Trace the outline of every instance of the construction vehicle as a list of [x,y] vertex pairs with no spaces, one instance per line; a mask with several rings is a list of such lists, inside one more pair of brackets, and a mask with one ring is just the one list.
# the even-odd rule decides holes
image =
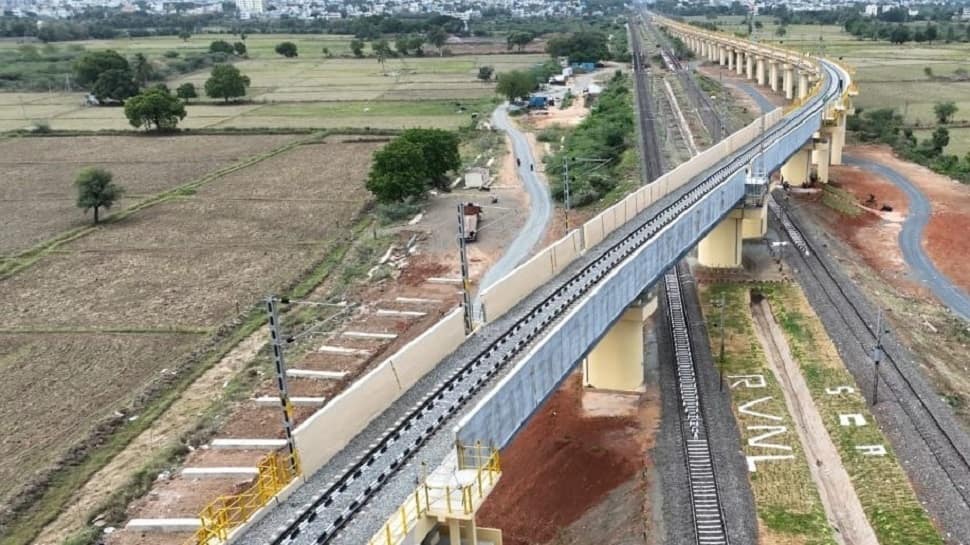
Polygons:
[[478,205],[474,203],[464,203],[463,209],[464,237],[466,242],[473,242],[477,240],[477,233],[482,211],[482,208]]

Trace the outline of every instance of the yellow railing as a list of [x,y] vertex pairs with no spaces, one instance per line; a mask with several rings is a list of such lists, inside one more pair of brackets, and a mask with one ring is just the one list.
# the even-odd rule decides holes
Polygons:
[[389,519],[378,533],[370,540],[369,545],[394,545],[402,540],[417,524],[420,519],[432,512],[436,514],[470,514],[474,512],[479,502],[494,485],[501,471],[499,451],[481,445],[467,446],[458,445],[458,470],[475,471],[470,480],[454,485],[431,485],[424,481]]
[[299,474],[299,460],[294,456],[292,461],[289,454],[274,452],[261,459],[258,465],[258,474],[251,487],[238,494],[221,496],[205,507],[200,514],[202,525],[184,545],[214,545],[224,542],[233,529],[245,523],[251,515],[266,504]]

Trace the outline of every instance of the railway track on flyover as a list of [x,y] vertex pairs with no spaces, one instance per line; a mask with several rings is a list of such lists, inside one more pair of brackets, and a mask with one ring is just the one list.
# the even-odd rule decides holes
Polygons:
[[688,273],[675,265],[664,276],[668,318],[672,336],[676,368],[676,379],[680,408],[679,415],[680,419],[695,540],[698,545],[725,545],[729,544],[725,515],[718,488],[718,483],[704,413],[704,407],[697,377],[697,369],[691,346],[692,333],[685,311],[681,288],[684,276]]
[[394,474],[408,463],[428,440],[501,370],[509,364],[575,303],[608,275],[612,269],[650,241],[683,212],[750,162],[759,152],[759,139],[772,139],[800,127],[828,101],[838,95],[835,69],[823,63],[827,83],[826,90],[813,98],[802,108],[699,176],[702,181],[678,190],[679,195],[662,197],[667,205],[613,245],[601,250],[598,256],[530,310],[484,350],[436,385],[351,463],[269,540],[272,545],[329,544]]
[[[874,378],[885,387],[879,389],[880,393],[888,390],[901,408],[961,499],[965,508],[970,509],[970,452],[960,446],[966,442],[955,436],[941,420],[923,388],[916,385],[919,379],[913,376],[902,356],[891,346],[883,346],[884,362],[890,363]],[[847,280],[839,278],[833,268],[820,254],[815,244],[803,232],[796,219],[788,214],[784,207],[770,197],[769,208],[782,225],[786,235],[800,251],[787,254],[796,257],[796,262],[802,264],[839,317],[845,330],[861,345],[863,353],[871,355],[879,341],[873,313],[862,307],[843,285]]]

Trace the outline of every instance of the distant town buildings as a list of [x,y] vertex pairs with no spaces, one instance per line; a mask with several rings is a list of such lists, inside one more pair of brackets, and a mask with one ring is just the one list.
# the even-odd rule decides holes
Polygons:
[[264,0],[236,0],[236,8],[241,18],[247,19],[256,16],[262,15],[265,11],[265,5]]

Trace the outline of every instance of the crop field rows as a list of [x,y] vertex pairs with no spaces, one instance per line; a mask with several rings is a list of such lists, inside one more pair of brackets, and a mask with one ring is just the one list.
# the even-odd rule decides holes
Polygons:
[[[545,60],[543,55],[522,54],[408,58],[389,59],[383,67],[373,58],[324,58],[316,51],[306,58],[286,59],[274,57],[243,60],[235,64],[252,80],[246,102],[237,104],[192,101],[181,124],[185,128],[363,128],[394,129],[420,126],[453,129],[469,123],[471,113],[486,114],[494,102],[494,83],[477,80],[478,66],[492,66],[496,73],[528,67]],[[131,130],[122,108],[84,107],[82,93],[0,93],[0,131],[28,128],[36,121],[46,121],[54,130]],[[204,70],[167,82],[173,88],[185,82],[193,82],[201,92],[209,71]]]
[[[0,142],[0,155],[6,161],[18,157],[44,158],[10,165],[18,174],[3,183],[4,198],[27,194],[25,200],[6,202],[3,214],[13,229],[4,229],[3,252],[8,256],[84,222],[81,212],[73,207],[71,180],[79,167],[96,163],[115,171],[116,181],[130,190],[121,208],[150,194],[164,195],[154,204],[93,229],[81,229],[80,236],[38,256],[28,267],[4,279],[0,308],[18,319],[0,329],[0,367],[5,373],[9,394],[1,404],[0,476],[6,484],[0,502],[7,502],[37,471],[50,466],[68,447],[91,432],[95,424],[128,404],[144,387],[167,378],[190,361],[217,331],[267,293],[290,284],[319,262],[359,213],[368,198],[363,181],[378,142],[352,142],[348,136],[300,142],[290,137],[238,136],[178,136],[150,141],[157,153],[144,159],[145,144],[137,137],[72,138],[76,146],[65,146],[65,138],[10,139]],[[254,154],[240,169],[224,168]]]

